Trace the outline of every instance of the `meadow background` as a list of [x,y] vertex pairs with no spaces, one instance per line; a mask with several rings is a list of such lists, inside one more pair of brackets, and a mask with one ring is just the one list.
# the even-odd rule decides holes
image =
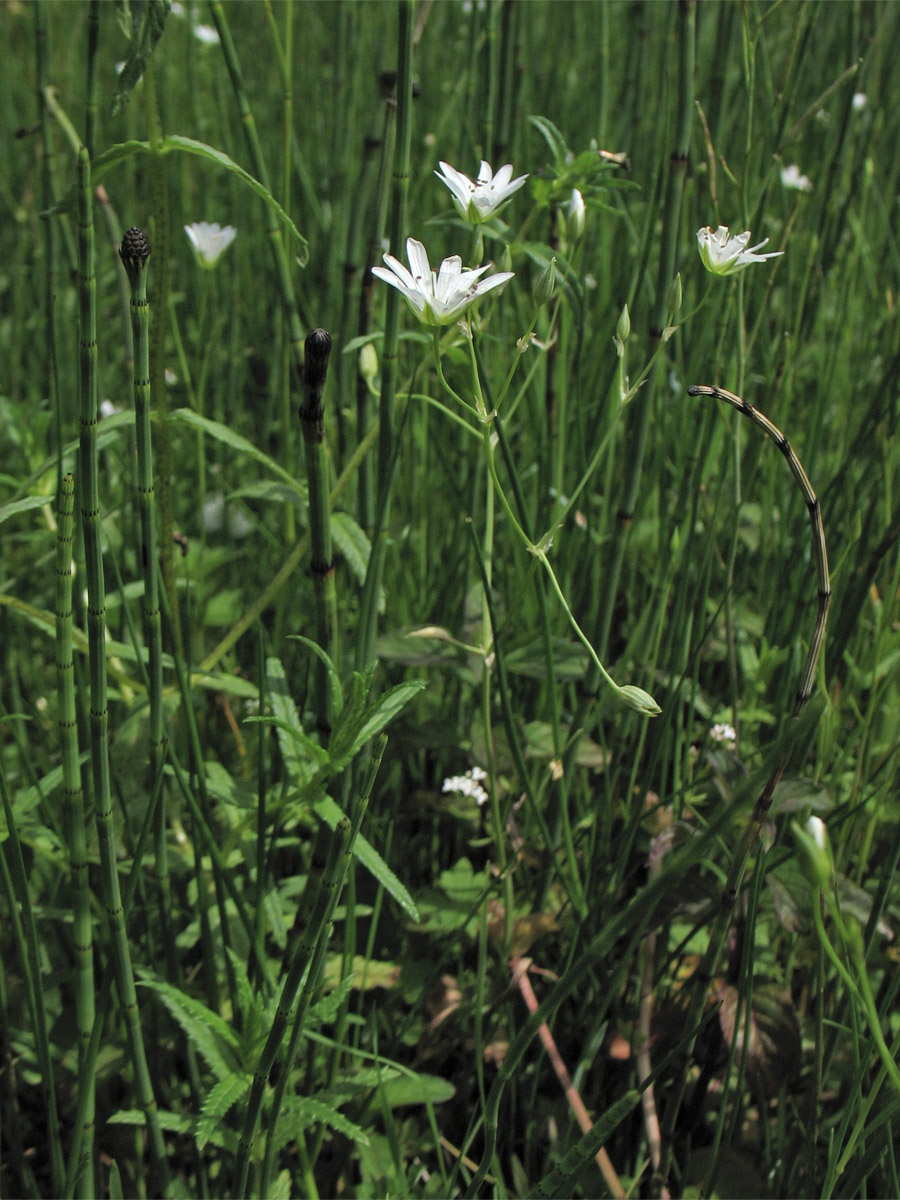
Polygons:
[[[2,930],[0,944],[0,1191],[9,1196],[900,1195],[897,932],[900,924],[898,537],[900,10],[895,3],[243,2],[195,6],[9,0],[0,9],[0,524]],[[436,336],[369,270],[387,248],[404,263],[406,238],[515,275]],[[834,596],[810,705],[795,717],[795,696],[816,622],[816,551],[804,498],[776,446],[740,412],[686,390],[695,383],[739,393],[786,433],[820,500]],[[441,159],[474,178],[482,158],[529,179],[477,236],[434,173]],[[726,278],[704,270],[695,234],[719,223],[783,253]],[[213,270],[198,264],[183,226],[204,220],[238,231]],[[319,327],[332,336],[319,441],[315,371],[300,369],[307,335]],[[131,225],[146,231],[151,255],[133,294],[117,248]],[[622,686],[648,692],[662,711],[650,717],[621,702]],[[752,815],[764,783],[791,753],[770,810]],[[811,814],[828,829],[826,850],[802,838]],[[615,681],[606,684],[572,621]]]

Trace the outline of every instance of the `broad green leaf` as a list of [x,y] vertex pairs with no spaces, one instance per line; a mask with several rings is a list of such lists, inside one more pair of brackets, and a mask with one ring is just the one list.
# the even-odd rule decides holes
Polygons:
[[[334,543],[346,562],[350,570],[360,585],[364,583],[371,551],[371,545],[367,536],[358,524],[348,513],[336,512],[332,514],[331,526]],[[384,612],[385,603],[384,590],[380,587],[378,598],[378,613]]]
[[306,498],[305,488],[301,488],[292,475],[247,439],[225,425],[202,416],[192,409],[182,408],[169,413],[168,424],[182,424],[199,431],[239,452],[246,454],[276,476],[299,496]]

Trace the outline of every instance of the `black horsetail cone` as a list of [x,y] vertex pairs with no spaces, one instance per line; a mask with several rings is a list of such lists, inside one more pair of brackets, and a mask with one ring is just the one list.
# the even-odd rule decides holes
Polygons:
[[129,282],[134,285],[136,276],[143,270],[149,257],[151,250],[149,242],[145,233],[137,227],[131,227],[123,237],[119,253],[129,278]]

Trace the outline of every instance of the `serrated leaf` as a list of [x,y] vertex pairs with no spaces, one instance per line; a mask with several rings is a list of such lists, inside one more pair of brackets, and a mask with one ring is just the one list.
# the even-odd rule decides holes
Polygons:
[[198,1149],[203,1149],[207,1143],[211,1141],[217,1126],[238,1100],[249,1090],[252,1080],[249,1074],[235,1074],[222,1079],[212,1087],[201,1107],[201,1114],[197,1121],[195,1137]]
[[203,433],[236,451],[245,454],[274,474],[283,484],[302,498],[306,499],[305,490],[300,488],[293,476],[246,438],[234,431],[226,425],[202,416],[191,409],[183,408],[171,412],[168,417],[169,424],[181,424]]
[[424,689],[424,682],[416,680],[399,684],[380,697],[366,709],[358,728],[354,734],[347,749],[342,752],[333,751],[333,766],[337,769],[341,769],[352,760],[359,750],[390,723],[409,702],[413,697]]
[[[269,657],[266,662],[267,690],[273,713],[278,720],[293,730],[301,728],[300,718],[289,689],[283,665],[277,657]],[[288,736],[282,728],[278,728],[279,748],[291,778],[302,788],[308,783],[314,772],[314,763],[300,754],[296,739]]]
[[167,1008],[211,1069],[221,1081],[240,1069],[238,1037],[232,1028],[221,1017],[199,1001],[164,981],[144,976],[141,983],[157,992]]
[[293,1136],[298,1127],[303,1128],[313,1124],[324,1124],[337,1131],[356,1143],[365,1146],[369,1144],[368,1137],[360,1127],[330,1105],[318,1098],[292,1097],[283,1102],[282,1112],[290,1114],[292,1121],[286,1123],[288,1137]]
[[[193,1137],[197,1121],[191,1116],[166,1110],[159,1110],[158,1115],[162,1129]],[[233,1153],[238,1149],[238,1135],[226,1126],[220,1123],[213,1130],[209,1139],[209,1144]],[[121,1110],[108,1118],[108,1124],[120,1124],[144,1128],[146,1124],[143,1110]]]

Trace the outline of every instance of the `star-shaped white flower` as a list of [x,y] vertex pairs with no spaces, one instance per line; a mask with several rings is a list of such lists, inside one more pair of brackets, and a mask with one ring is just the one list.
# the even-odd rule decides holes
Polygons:
[[495,176],[489,163],[482,159],[477,181],[473,181],[444,161],[439,162],[441,172],[435,171],[436,176],[450,189],[455,204],[463,219],[474,225],[485,222],[507,204],[511,197],[526,181],[527,174],[512,180],[512,164],[503,165]]
[[769,242],[768,237],[754,247],[747,247],[751,236],[750,230],[729,238],[729,228],[720,225],[716,231],[709,227],[700,228],[697,235],[701,259],[707,270],[716,275],[727,276],[740,272],[752,263],[761,262],[772,257],[780,256],[783,252],[756,253]]
[[237,230],[229,224],[223,228],[217,223],[200,222],[184,226],[193,248],[199,265],[207,269],[213,269],[222,254],[235,238]]
[[438,270],[432,270],[424,245],[410,237],[407,241],[407,254],[411,271],[390,254],[384,254],[383,259],[389,270],[382,267],[372,267],[372,273],[401,292],[418,319],[427,326],[436,327],[452,324],[474,300],[512,278],[514,272],[498,272],[483,280],[479,278],[492,264],[488,264],[476,269],[463,269],[460,256],[454,255],[444,260]]

